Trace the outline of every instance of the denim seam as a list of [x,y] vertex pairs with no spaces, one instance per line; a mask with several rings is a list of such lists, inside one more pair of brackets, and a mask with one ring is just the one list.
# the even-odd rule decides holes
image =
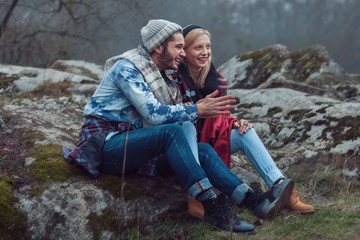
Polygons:
[[239,205],[240,206],[245,196],[246,192],[250,191],[248,190],[252,191],[251,187],[245,183],[242,184],[237,186],[236,188],[231,195],[231,199],[235,201],[237,205]]
[[190,195],[196,199],[196,198],[200,193],[205,191],[211,188],[212,188],[212,186],[208,178],[205,178],[197,182],[190,187],[188,191],[189,191]]

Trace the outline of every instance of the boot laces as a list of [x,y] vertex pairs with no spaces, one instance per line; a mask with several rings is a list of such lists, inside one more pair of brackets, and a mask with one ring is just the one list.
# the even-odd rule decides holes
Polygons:
[[232,206],[226,201],[226,197],[225,195],[221,193],[217,198],[211,199],[212,201],[212,206],[209,210],[208,213],[211,215],[219,217],[225,220],[227,219],[231,219],[234,217],[234,213],[232,211]]
[[249,193],[249,199],[247,200],[247,204],[246,204],[248,208],[252,209],[252,210],[256,208],[260,202],[267,198],[271,199],[273,198],[272,194],[272,190],[269,191],[265,193],[258,191],[253,191]]

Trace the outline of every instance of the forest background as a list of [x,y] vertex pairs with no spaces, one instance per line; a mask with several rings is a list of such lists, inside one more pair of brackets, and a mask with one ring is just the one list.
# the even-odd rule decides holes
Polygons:
[[254,51],[278,43],[286,46],[290,52],[317,44],[325,46],[331,56],[347,73],[360,73],[360,31],[359,27],[360,19],[360,1],[356,0],[184,0],[180,1],[170,0],[14,0],[0,0],[0,63],[39,67],[48,67],[58,59],[83,60],[103,65],[106,59],[135,47],[141,43],[140,30],[150,19],[161,18],[176,22],[182,26],[192,23],[201,25],[212,33],[212,46],[215,65],[218,66],[234,56],[249,51]]

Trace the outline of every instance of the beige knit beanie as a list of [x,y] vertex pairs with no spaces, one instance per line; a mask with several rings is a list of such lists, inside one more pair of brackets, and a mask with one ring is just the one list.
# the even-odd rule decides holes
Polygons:
[[182,32],[182,27],[179,25],[175,23],[166,20],[160,19],[156,19],[154,20],[150,20],[147,25],[142,28],[141,30],[141,34],[144,46],[146,50],[150,53],[157,47],[173,34],[178,31]]

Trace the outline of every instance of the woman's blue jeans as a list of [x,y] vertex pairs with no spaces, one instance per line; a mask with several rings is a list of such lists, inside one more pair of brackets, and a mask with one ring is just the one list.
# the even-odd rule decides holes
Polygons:
[[[181,126],[177,124],[168,124],[164,125],[132,130],[128,132],[128,138],[126,132],[114,136],[109,140],[105,142],[103,152],[103,163],[102,168],[103,172],[115,174],[122,174],[124,160],[125,162],[125,172],[133,171],[139,168],[146,161],[161,154],[165,154],[173,170],[192,196],[196,198],[198,194],[212,187],[212,185],[232,198],[236,203],[241,204],[245,194],[250,187],[244,183],[228,169],[209,144],[202,143],[198,143],[199,156],[200,166],[196,161],[183,130]],[[123,156],[126,150],[126,158]]]
[[233,129],[231,133],[230,142],[231,149],[231,153],[234,153],[240,150],[242,150],[260,175],[268,186],[272,187],[275,182],[282,178],[285,178],[277,167],[269,153],[256,133],[254,129],[250,129],[245,133],[241,135],[237,129]]
[[[277,167],[275,163],[260,139],[257,134],[253,128],[241,135],[237,129],[233,129],[231,133],[230,142],[231,154],[242,150],[268,186],[271,187],[281,178],[285,178],[281,172]],[[195,128],[193,123],[189,122],[185,122],[182,127],[185,134],[195,156],[199,155],[198,154],[198,150],[195,143],[197,141],[196,136]]]

